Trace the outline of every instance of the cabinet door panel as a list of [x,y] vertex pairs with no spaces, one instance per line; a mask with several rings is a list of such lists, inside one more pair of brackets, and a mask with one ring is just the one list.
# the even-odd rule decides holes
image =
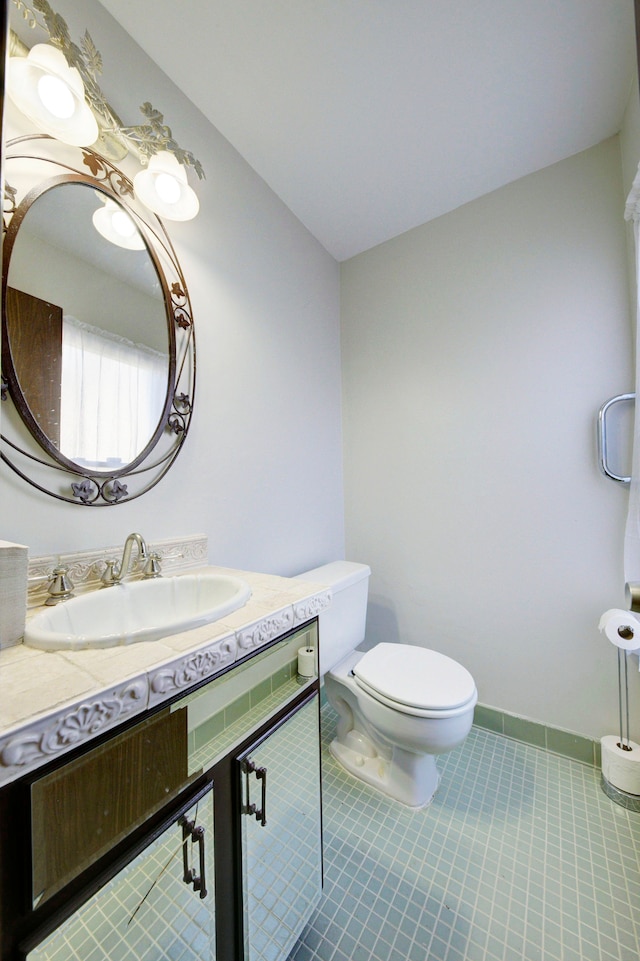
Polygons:
[[34,906],[43,903],[164,805],[188,784],[186,716],[184,712],[172,713],[163,711],[158,714],[53,772],[36,780],[31,789],[33,861],[32,881]]
[[266,738],[239,758],[238,775],[242,781],[243,911],[244,952],[246,961],[273,961],[287,957],[321,895],[322,880],[318,697],[317,694]]
[[[179,819],[175,821],[77,911],[26,956],[26,961],[141,961],[157,961],[162,958],[184,961],[215,961],[213,874],[213,790],[209,791]],[[201,898],[200,893],[203,867],[204,871],[206,895]],[[196,880],[185,881],[185,868],[193,872]],[[198,828],[202,828],[204,844],[200,844]]]

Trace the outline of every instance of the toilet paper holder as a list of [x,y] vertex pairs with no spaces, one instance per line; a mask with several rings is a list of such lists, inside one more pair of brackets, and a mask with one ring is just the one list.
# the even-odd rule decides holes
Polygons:
[[[631,747],[629,727],[629,703],[628,680],[628,651],[618,647],[618,678],[619,712],[620,738],[618,745],[622,751],[632,751]],[[633,628],[628,628],[633,636]],[[623,713],[624,715],[624,725],[623,722]]]
[[640,634],[640,618],[632,611],[626,611],[619,609],[610,609],[603,614],[599,623],[599,629],[617,649],[618,681],[619,719],[620,740],[617,746],[623,751],[631,751],[629,712],[628,657],[630,652],[637,653],[640,642],[635,640],[636,633]]
[[630,810],[640,811],[640,746],[630,739],[629,685],[628,680],[628,659],[630,653],[638,654],[640,644],[636,637],[640,638],[640,618],[636,612],[612,609],[605,612],[600,619],[599,629],[617,648],[619,718],[619,736],[607,735],[601,739],[602,774],[601,785],[605,793],[613,801]]

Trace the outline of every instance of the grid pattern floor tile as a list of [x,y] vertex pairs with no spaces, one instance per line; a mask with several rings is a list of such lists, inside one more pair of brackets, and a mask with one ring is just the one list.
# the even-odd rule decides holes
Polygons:
[[335,714],[329,705],[323,706],[323,772],[325,884],[323,897],[290,957],[290,961],[638,961],[640,957],[640,816],[613,803],[600,789],[598,770],[474,727],[463,746],[438,760],[442,780],[431,806],[417,812],[381,795],[345,772],[328,752],[328,744],[335,732]]
[[[317,698],[296,713],[250,753],[251,761],[268,771],[269,787],[266,793],[268,830],[263,830],[258,819],[242,817],[243,851],[243,885],[247,889],[244,919],[246,956],[251,961],[277,961],[286,957],[303,929],[310,906],[318,903],[321,897],[321,867],[319,851],[320,825],[320,805],[318,795],[319,761],[317,744],[318,730]],[[251,796],[262,805],[257,779],[251,775]],[[244,803],[249,800],[244,783]],[[292,778],[292,758],[295,764]]]

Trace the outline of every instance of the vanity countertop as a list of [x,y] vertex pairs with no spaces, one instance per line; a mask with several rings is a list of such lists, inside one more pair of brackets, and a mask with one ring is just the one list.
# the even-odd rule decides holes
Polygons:
[[13,780],[120,723],[185,691],[320,613],[330,602],[330,588],[292,578],[206,566],[199,570],[242,577],[251,585],[252,596],[243,608],[211,624],[156,640],[97,650],[46,652],[20,644],[0,652],[0,785]]

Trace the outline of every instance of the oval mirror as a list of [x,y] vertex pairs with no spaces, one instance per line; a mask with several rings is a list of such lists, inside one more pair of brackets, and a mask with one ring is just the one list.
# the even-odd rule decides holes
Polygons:
[[[164,413],[169,387],[169,344],[168,323],[160,279],[145,243],[140,250],[122,247],[107,239],[94,227],[94,214],[105,211],[116,225],[121,217],[123,232],[130,226],[135,233],[123,233],[123,240],[139,234],[122,205],[86,184],[63,182],[39,195],[26,210],[13,244],[8,269],[6,315],[8,343],[17,386],[34,421],[54,448],[67,460],[97,471],[127,468],[136,461],[153,438]],[[34,356],[49,358],[49,365],[34,363]]]
[[[134,200],[130,181],[110,163],[89,150],[78,150],[45,137],[14,140],[7,147],[3,255],[3,375],[22,424],[48,457],[35,456],[14,426],[13,440],[4,429],[16,419],[3,417],[3,461],[36,486],[68,502],[103,506],[128,500],[152,487],[172,463],[186,435],[192,408],[195,368],[193,327],[186,287],[172,247],[160,221]],[[56,471],[43,485],[41,474],[46,466]],[[70,152],[80,166],[70,169]]]

